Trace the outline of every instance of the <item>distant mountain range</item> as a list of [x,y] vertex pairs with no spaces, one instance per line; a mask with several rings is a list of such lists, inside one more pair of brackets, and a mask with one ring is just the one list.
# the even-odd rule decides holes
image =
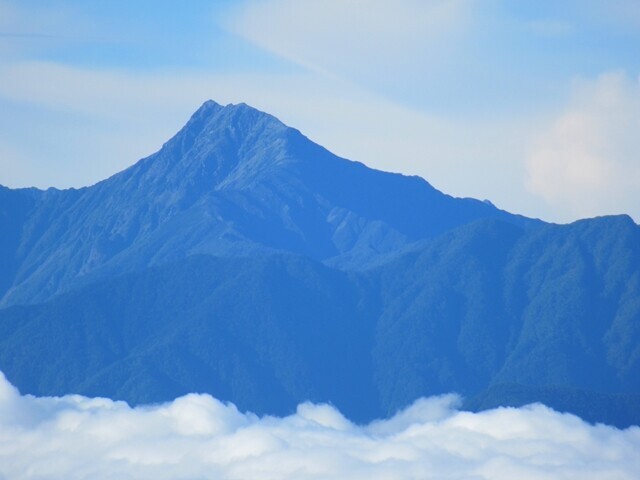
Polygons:
[[75,393],[107,396],[135,403],[164,401],[188,392],[207,392],[257,413],[288,413],[302,400],[332,402],[356,422],[389,415],[421,396],[457,391],[465,396],[465,407],[475,409],[540,401],[591,420],[623,426],[640,423],[640,228],[626,215],[585,220],[558,226],[501,211],[487,202],[444,195],[422,179],[378,171],[336,156],[269,115],[243,104],[223,106],[208,100],[158,152],[95,186],[75,190],[0,189],[0,368],[23,392],[44,395]]

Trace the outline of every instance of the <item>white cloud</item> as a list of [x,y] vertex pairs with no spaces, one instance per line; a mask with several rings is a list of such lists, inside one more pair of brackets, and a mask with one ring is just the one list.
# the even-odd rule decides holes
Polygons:
[[528,185],[531,191],[545,199],[557,211],[569,217],[625,213],[630,214],[640,221],[640,125],[640,80],[630,78],[622,72],[603,74],[593,81],[585,80],[575,83],[574,98],[568,107],[555,118],[549,128],[541,134],[528,155]]
[[181,478],[244,479],[416,479],[633,479],[640,470],[640,428],[634,427],[622,431],[602,425],[592,426],[571,415],[557,413],[541,405],[493,410],[475,414],[454,409],[456,396],[446,396],[420,400],[394,418],[362,426],[352,424],[330,405],[301,404],[295,414],[282,418],[257,416],[239,412],[232,404],[224,404],[207,395],[188,395],[162,405],[131,408],[122,402],[73,396],[58,398],[22,396],[0,375],[0,477],[16,479],[56,478],[74,479]]

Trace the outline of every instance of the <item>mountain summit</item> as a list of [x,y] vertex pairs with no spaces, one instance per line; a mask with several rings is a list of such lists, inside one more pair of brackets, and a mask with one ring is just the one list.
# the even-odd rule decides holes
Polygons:
[[447,196],[421,178],[383,172],[338,157],[271,116],[243,104],[223,106],[209,101],[156,153],[96,185],[78,190],[0,189],[0,368],[22,392],[43,395],[77,393],[121,399],[133,403],[165,401],[190,392],[207,392],[258,414],[289,414],[301,401],[331,402],[357,422],[392,414],[422,396],[454,392],[464,395],[466,408],[477,409],[539,401],[590,420],[624,426],[640,422],[640,228],[627,216],[596,218],[565,225],[548,224],[499,210],[490,203]]
[[300,133],[287,127],[274,117],[243,104],[223,106],[208,100],[194,113],[185,126],[154,155],[140,162],[121,176],[139,178],[164,191],[173,191],[185,189],[199,192],[225,188],[259,175],[267,169],[272,168],[286,155],[288,139]]

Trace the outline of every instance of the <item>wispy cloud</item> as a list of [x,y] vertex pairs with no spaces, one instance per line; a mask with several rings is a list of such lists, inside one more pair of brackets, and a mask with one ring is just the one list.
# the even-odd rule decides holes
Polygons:
[[353,425],[333,407],[327,405],[301,404],[294,415],[282,418],[257,416],[239,412],[232,404],[225,404],[207,395],[188,395],[166,404],[132,409],[122,402],[76,396],[53,398],[22,396],[0,375],[0,476],[19,479],[52,478],[78,479],[126,478],[297,479],[490,479],[634,479],[640,469],[640,428],[634,427],[622,431],[606,426],[590,426],[576,417],[555,412],[541,405],[493,410],[476,414],[457,411],[455,395],[420,400],[395,417],[363,426]]
[[227,20],[228,28],[266,50],[319,73],[336,76],[357,82],[369,88],[384,85],[388,87],[395,85],[399,88],[414,87],[437,68],[436,63],[448,63],[454,51],[455,40],[465,33],[468,26],[472,21],[474,0],[403,0],[391,2],[387,0],[332,0],[302,3],[294,0],[269,0],[258,2],[250,2],[234,10]]
[[[0,42],[6,42],[21,41],[27,39],[49,41],[53,39],[64,40],[90,35],[93,30],[95,35],[96,25],[87,18],[67,5],[48,6],[44,5],[37,8],[29,8],[20,3],[4,0],[0,0]],[[16,49],[22,45],[14,45]]]
[[10,32],[5,31],[0,33],[0,37],[5,38],[27,39],[31,38],[40,39],[61,39],[68,38],[61,35],[48,34],[30,33],[23,33],[14,31]]

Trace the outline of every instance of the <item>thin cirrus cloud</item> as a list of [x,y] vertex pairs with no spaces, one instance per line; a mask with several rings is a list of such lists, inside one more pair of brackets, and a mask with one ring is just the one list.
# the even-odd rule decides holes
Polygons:
[[240,412],[231,404],[225,404],[207,395],[191,394],[161,405],[130,408],[127,404],[106,399],[71,396],[57,398],[22,395],[0,373],[0,477],[25,479],[48,478],[154,478],[158,479],[209,478],[218,480],[248,478],[289,479],[324,479],[328,478],[365,479],[558,479],[634,479],[640,469],[640,427],[621,430],[602,425],[590,425],[571,415],[557,413],[541,405],[518,408],[504,408],[477,413],[461,412],[456,409],[457,396],[449,395],[419,400],[391,419],[377,421],[365,426],[355,426],[330,405],[301,404],[295,413],[284,418],[259,416]]
[[75,39],[88,38],[95,36],[99,26],[93,20],[67,5],[41,5],[37,8],[29,8],[19,3],[5,0],[0,0],[0,62],[4,58],[18,58],[22,55],[38,52],[47,51],[66,46]]
[[379,91],[401,91],[410,88],[413,93],[418,93],[424,83],[436,70],[452,61],[457,45],[473,23],[475,0],[403,0],[392,2],[385,0],[329,0],[321,2],[298,2],[294,0],[270,0],[245,4],[231,10],[224,23],[227,28],[263,49],[320,74],[340,77]]

